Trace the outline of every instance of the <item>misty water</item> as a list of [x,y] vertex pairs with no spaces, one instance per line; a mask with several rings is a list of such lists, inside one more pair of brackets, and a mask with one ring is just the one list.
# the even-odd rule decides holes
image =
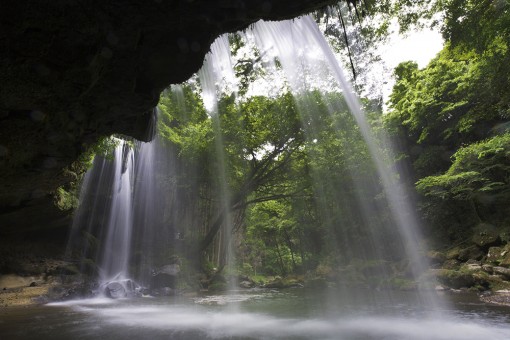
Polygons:
[[[338,292],[331,289],[314,291],[298,288],[283,290],[258,289],[235,291],[225,295],[208,295],[193,297],[180,297],[120,299],[115,300],[103,298],[55,303],[30,309],[16,308],[0,311],[0,333],[3,339],[197,339],[335,339],[339,340],[382,339],[412,339],[477,340],[482,339],[501,340],[510,338],[510,311],[507,307],[482,304],[474,294],[454,294],[444,298],[451,300],[451,308],[432,314],[421,306],[415,295],[404,292],[397,293],[397,299],[389,299],[383,294],[375,295],[367,291],[350,290],[349,294],[340,299]],[[231,305],[236,305],[236,312],[232,312]]]

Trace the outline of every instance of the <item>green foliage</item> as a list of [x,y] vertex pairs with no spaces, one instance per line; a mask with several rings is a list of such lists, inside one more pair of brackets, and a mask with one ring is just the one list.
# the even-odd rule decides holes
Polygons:
[[211,121],[208,117],[199,95],[189,86],[184,86],[178,91],[169,91],[160,98],[159,111],[160,109],[159,117],[160,121],[157,126],[159,134],[166,140],[179,148],[179,154],[183,157],[195,160],[200,160],[210,147],[213,137],[212,126]]
[[66,191],[63,187],[59,187],[56,192],[54,201],[56,206],[61,210],[67,210],[76,209],[78,206],[78,195],[73,192]]
[[101,156],[107,158],[112,157],[114,150],[118,143],[117,139],[109,137],[103,137],[96,143],[87,147],[86,151],[82,153],[78,159],[62,171],[62,175],[68,179],[68,183],[57,188],[53,195],[53,203],[61,210],[70,211],[77,208],[79,204],[79,192],[82,180],[86,172],[92,165],[95,156]]
[[460,200],[472,199],[481,194],[488,194],[500,196],[508,198],[510,191],[510,134],[500,135],[481,142],[475,143],[460,149],[453,155],[453,163],[446,173],[441,175],[425,177],[417,182],[417,187],[418,191],[425,195],[438,197],[444,199],[450,198]]

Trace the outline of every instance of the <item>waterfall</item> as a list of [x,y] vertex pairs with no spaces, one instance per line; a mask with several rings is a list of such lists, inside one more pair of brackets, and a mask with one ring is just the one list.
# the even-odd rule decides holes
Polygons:
[[[157,258],[180,244],[181,237],[185,232],[190,236],[198,231],[182,231],[179,225],[199,225],[200,221],[186,204],[176,182],[164,188],[157,177],[176,178],[182,175],[172,153],[156,134],[151,143],[130,143],[119,141],[111,160],[99,156],[84,183],[82,203],[75,220],[85,232],[99,240],[100,250],[95,250],[101,281],[135,279],[144,284],[151,285],[151,276],[160,266],[177,265]],[[272,72],[281,66],[303,120],[313,120],[318,103],[306,94],[312,89],[322,88],[323,101],[333,114],[336,106],[345,104],[329,101],[326,91],[340,91],[357,124],[376,169],[373,177],[368,180],[361,178],[352,165],[349,175],[357,190],[354,199],[358,207],[343,219],[357,217],[364,224],[370,224],[371,215],[379,216],[384,205],[392,213],[391,225],[381,225],[380,230],[369,230],[370,236],[365,249],[350,249],[349,256],[367,259],[383,255],[390,245],[381,244],[380,235],[391,229],[398,229],[399,239],[393,243],[399,248],[391,251],[404,253],[409,260],[413,280],[418,281],[428,266],[421,256],[419,228],[409,197],[400,183],[396,171],[391,164],[391,156],[380,145],[385,142],[373,133],[360,104],[328,44],[313,20],[306,16],[292,21],[274,22],[258,22],[243,34],[251,39],[266,56],[266,66]],[[226,157],[221,130],[218,103],[221,92],[236,96],[238,86],[235,75],[227,35],[223,35],[214,42],[202,68],[198,73],[203,101],[215,134],[214,155],[216,220],[220,220],[212,260],[220,269],[234,269],[236,264],[234,254],[232,201],[233,197],[227,178]],[[342,196],[342,188],[334,188],[322,177],[315,175],[315,188],[321,211],[327,217],[332,205],[325,201],[324,190],[336,191],[334,204],[352,204],[352,197]],[[384,189],[385,204],[374,205],[366,202],[361,192],[366,191],[373,192],[378,184]],[[173,85],[172,90],[180,111],[187,110],[182,88]],[[422,295],[423,302],[433,306],[437,305],[434,293]],[[305,133],[311,136],[317,133],[312,126],[303,126]],[[341,247],[352,247],[349,235],[345,235]],[[84,251],[85,257],[92,257],[92,244]],[[236,281],[231,281],[231,290],[237,286]],[[313,137],[309,137],[308,143],[314,143]]]
[[[226,267],[231,269],[235,269],[235,258],[233,249],[232,234],[234,229],[233,224],[232,209],[231,205],[232,195],[227,181],[226,156],[221,129],[218,108],[218,94],[220,86],[224,88],[232,85],[231,91],[236,93],[236,87],[235,76],[231,60],[230,47],[227,34],[217,38],[211,47],[211,52],[205,58],[204,64],[198,73],[202,90],[202,98],[206,109],[212,121],[215,138],[215,148],[216,170],[219,180],[219,187],[218,194],[220,199],[218,218],[222,219],[222,226],[218,233],[219,234],[218,251],[217,249],[218,258],[214,259],[221,270]],[[237,288],[237,279],[229,280],[229,287],[231,290]]]
[[129,261],[131,249],[131,239],[133,227],[133,207],[132,203],[133,191],[134,161],[134,153],[130,146],[125,142],[121,142],[115,149],[113,169],[113,178],[111,199],[111,203],[105,236],[99,262],[99,266],[101,270],[100,277],[101,281],[106,282],[115,278],[122,279],[127,279],[129,276]]
[[[394,223],[399,232],[405,252],[410,261],[414,279],[418,280],[428,267],[428,263],[422,255],[423,251],[418,241],[421,240],[420,227],[410,200],[410,196],[405,190],[398,177],[398,171],[392,164],[393,157],[382,151],[381,144],[384,144],[386,153],[391,150],[388,139],[382,136],[382,140],[378,140],[372,131],[359,101],[330,47],[314,21],[311,17],[305,16],[292,21],[272,22],[257,22],[248,34],[253,35],[261,49],[272,52],[273,56],[279,60],[284,71],[291,89],[302,111],[307,110],[315,104],[308,102],[300,105],[301,94],[312,86],[331,88],[331,83],[340,89],[366,143],[384,191],[388,206],[391,211]],[[422,302],[434,306],[440,305],[434,294],[426,291],[422,293]],[[363,198],[359,198],[359,204],[363,205]]]

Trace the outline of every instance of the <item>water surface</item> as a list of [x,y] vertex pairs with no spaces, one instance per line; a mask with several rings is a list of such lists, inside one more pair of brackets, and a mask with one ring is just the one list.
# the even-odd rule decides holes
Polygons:
[[[422,308],[412,293],[375,294],[369,291],[352,292],[348,296],[327,291],[318,292],[301,289],[290,289],[285,291],[265,290],[235,291],[228,295],[206,295],[199,297],[151,297],[115,300],[107,299],[96,299],[64,302],[29,308],[8,308],[0,311],[0,333],[2,339],[229,339],[344,339],[348,340],[375,339],[446,339],[451,340],[510,339],[510,307],[494,306],[480,302],[475,295],[452,295],[447,298],[452,302],[447,310],[432,312]],[[236,305],[235,309],[229,307]]]

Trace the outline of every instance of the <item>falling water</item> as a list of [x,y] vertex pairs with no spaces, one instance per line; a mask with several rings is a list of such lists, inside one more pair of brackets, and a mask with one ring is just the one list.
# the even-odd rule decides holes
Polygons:
[[107,224],[106,234],[103,240],[103,252],[99,261],[99,266],[101,270],[100,275],[101,281],[106,282],[115,278],[122,279],[127,279],[129,276],[129,262],[131,247],[131,241],[133,222],[133,212],[132,199],[134,168],[134,160],[133,151],[129,145],[125,142],[118,145],[115,150],[114,159],[114,166],[111,203],[110,212]]
[[[235,259],[232,238],[233,226],[231,200],[231,194],[227,180],[226,157],[220,123],[218,107],[218,93],[220,87],[233,86],[229,91],[236,92],[235,77],[231,60],[229,41],[227,35],[224,35],[215,40],[211,47],[211,52],[206,57],[204,64],[198,73],[202,90],[202,96],[204,105],[212,120],[215,137],[215,150],[217,173],[219,180],[219,184],[220,216],[223,216],[223,228],[219,231],[220,239],[218,254],[219,258],[216,260],[221,268],[224,266],[231,269],[235,268]],[[228,281],[230,290],[237,288],[237,280],[233,279]]]
[[[296,96],[299,107],[299,95],[308,90],[311,86],[330,87],[332,82],[341,89],[350,111],[353,115],[364,138],[380,179],[395,225],[399,231],[406,254],[410,261],[414,279],[418,280],[427,268],[426,260],[420,255],[420,237],[419,226],[407,193],[398,179],[396,170],[388,159],[388,155],[383,152],[367,121],[361,105],[351,86],[345,77],[343,71],[324,37],[311,17],[305,16],[291,22],[287,21],[279,22],[260,22],[255,24],[251,32],[262,49],[272,51],[273,56],[278,58],[285,73],[291,89]],[[435,294],[423,293],[423,302],[432,305],[438,304]]]

